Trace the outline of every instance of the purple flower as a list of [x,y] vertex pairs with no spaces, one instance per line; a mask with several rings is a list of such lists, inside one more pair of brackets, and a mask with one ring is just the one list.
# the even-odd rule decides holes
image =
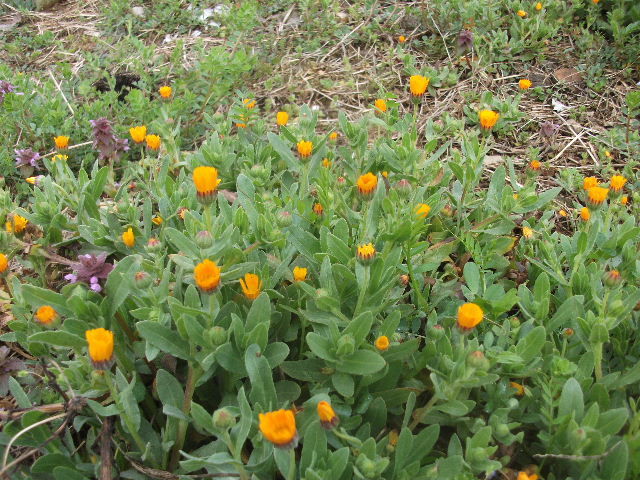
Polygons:
[[473,45],[474,33],[470,30],[464,29],[459,32],[458,41],[458,46],[462,49],[470,50]]
[[540,125],[540,131],[542,135],[543,136],[547,138],[551,138],[555,136],[558,132],[560,128],[560,125],[554,124],[554,123],[550,121],[546,121]]
[[24,364],[20,359],[13,357],[9,357],[10,349],[3,345],[0,349],[0,396],[4,396],[8,391],[8,383],[10,375],[12,372],[21,370],[25,368]]
[[1,105],[4,101],[5,95],[8,93],[14,93],[17,95],[21,95],[23,94],[19,92],[15,92],[15,86],[8,82],[3,80],[0,80],[0,103]]
[[127,151],[129,148],[127,139],[118,139],[113,132],[112,125],[110,121],[103,117],[96,120],[91,120],[90,122],[93,127],[93,133],[94,137],[93,146],[99,153],[99,160],[112,159],[117,159],[121,152]]
[[76,270],[77,281],[88,283],[96,283],[91,281],[93,277],[97,280],[106,279],[108,275],[113,269],[114,265],[106,262],[107,255],[106,253],[102,253],[97,256],[90,254],[82,255],[78,257],[79,263],[74,265]]
[[70,282],[68,283],[72,283],[72,284],[77,282],[77,275],[71,273],[64,276],[65,281],[66,280]]
[[38,167],[37,161],[40,157],[39,153],[35,152],[30,148],[25,149],[18,149],[14,150],[16,157],[16,166],[18,167],[27,166]]

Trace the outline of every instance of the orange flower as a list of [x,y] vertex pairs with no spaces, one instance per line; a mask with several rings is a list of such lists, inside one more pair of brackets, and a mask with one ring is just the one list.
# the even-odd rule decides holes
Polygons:
[[537,160],[532,160],[529,164],[529,168],[534,171],[539,171],[541,168],[541,162]]
[[618,175],[613,175],[610,181],[610,187],[615,193],[619,193],[627,182],[627,180],[624,176]]
[[54,163],[58,160],[65,161],[67,161],[69,157],[68,156],[68,155],[57,154],[52,157],[51,162]]
[[218,172],[216,168],[208,166],[199,166],[194,169],[193,174],[193,180],[196,188],[198,200],[202,203],[207,204],[211,202],[215,196],[217,188],[221,181],[218,177]]
[[377,338],[374,343],[376,348],[380,351],[386,351],[389,347],[390,343],[388,337],[383,335]]
[[510,386],[516,390],[516,395],[519,396],[523,396],[525,392],[525,390],[524,386],[518,383],[514,382],[510,382]]
[[161,88],[160,86],[159,92],[162,98],[166,99],[172,96],[172,88],[169,86],[162,86]]
[[307,268],[297,266],[293,268],[293,273],[294,281],[298,282],[302,281],[305,281],[307,276],[308,270]]
[[398,38],[398,42],[401,43],[405,43],[407,39],[406,38],[404,35],[400,35]]
[[356,250],[356,256],[359,261],[364,264],[367,264],[371,262],[375,256],[376,252],[374,245],[371,243],[359,245]]
[[589,221],[591,216],[590,210],[586,207],[583,207],[580,211],[580,216],[583,221]]
[[287,112],[283,111],[279,111],[276,115],[276,122],[278,126],[286,126],[289,120],[289,116]]
[[53,323],[57,319],[58,315],[55,309],[48,305],[44,305],[39,307],[35,313],[35,317],[37,321],[44,325],[49,325]]
[[532,85],[532,82],[528,79],[522,79],[520,80],[519,81],[519,87],[522,91],[523,90],[529,89]]
[[375,108],[379,111],[383,113],[387,111],[388,108],[387,105],[386,101],[383,99],[376,99],[374,103]]
[[518,10],[517,13],[517,15],[521,17],[521,18],[525,18],[527,16],[527,12],[523,10]]
[[482,322],[484,313],[482,309],[477,304],[473,303],[465,303],[459,307],[457,315],[457,322],[459,327],[463,330],[469,330],[473,328]]
[[296,448],[298,437],[296,426],[295,417],[293,411],[281,409],[277,411],[268,412],[264,414],[259,413],[259,428],[265,438],[279,448]]
[[260,294],[262,286],[262,282],[259,277],[259,276],[255,274],[248,273],[244,275],[244,279],[240,279],[239,281],[244,294],[249,300],[253,300],[257,298]]
[[500,114],[494,111],[484,109],[486,110],[481,110],[478,114],[479,120],[482,128],[486,130],[490,130],[495,126],[497,122],[500,117]]
[[158,150],[160,146],[161,142],[160,136],[156,135],[146,135],[145,139],[147,147],[152,150]]
[[522,235],[526,238],[530,238],[533,236],[534,232],[530,227],[524,226],[522,229]]
[[135,243],[135,235],[131,227],[129,227],[128,230],[123,233],[121,238],[126,246],[130,248],[134,247]]
[[368,197],[372,196],[377,186],[378,180],[377,176],[370,172],[359,177],[357,181],[358,190],[363,197]]
[[55,136],[54,139],[55,145],[57,149],[64,149],[68,148],[69,144],[70,137],[68,136]]
[[583,188],[584,190],[588,190],[591,188],[598,186],[599,181],[596,177],[592,176],[590,177],[585,177],[583,181]]
[[418,97],[423,95],[427,89],[430,82],[430,79],[421,75],[414,75],[410,77],[410,90],[412,95]]
[[313,149],[313,143],[310,141],[306,141],[302,140],[297,143],[297,149],[299,154],[302,158],[306,158],[310,156],[311,156]]
[[320,401],[317,406],[317,411],[322,427],[328,430],[330,430],[335,427],[339,424],[339,418],[336,414],[329,402],[325,401]]
[[252,99],[245,99],[243,100],[243,104],[246,108],[250,109],[253,109],[256,105],[256,101]]
[[595,4],[598,4],[600,0],[593,0],[591,1]]
[[11,220],[7,221],[5,225],[6,231],[9,233],[21,233],[25,230],[28,223],[28,220],[20,215],[14,214]]
[[323,167],[327,168],[331,167],[332,162],[327,158],[324,158],[322,161],[322,163]]
[[430,211],[431,207],[427,204],[421,203],[422,204],[418,204],[415,210],[416,210],[416,214],[419,218],[423,218],[423,219],[427,217]]
[[535,9],[538,11],[542,10],[543,7],[542,3],[538,2],[535,6]]
[[593,187],[587,190],[589,204],[590,203],[593,206],[597,206],[601,204],[606,200],[608,195],[609,189],[600,187]]
[[329,134],[329,138],[331,141],[335,141],[337,140],[339,136],[339,132],[335,131]]
[[4,273],[8,268],[9,261],[6,255],[2,253],[0,253],[0,274]]
[[129,132],[131,137],[135,143],[142,143],[145,139],[147,131],[147,130],[146,126],[142,125],[143,126],[135,126],[130,128]]
[[[526,472],[520,471],[518,475],[516,480],[538,480],[539,476],[536,474],[527,474]],[[596,0],[593,1],[597,3]]]
[[316,215],[320,216],[323,215],[324,211],[324,210],[323,206],[319,203],[315,203],[313,206],[313,211]]
[[94,368],[98,370],[105,370],[110,368],[113,362],[114,338],[114,333],[103,328],[98,328],[96,329],[88,330],[85,332],[85,336],[88,343],[88,352]]
[[209,293],[213,292],[219,288],[221,281],[220,273],[221,273],[220,269],[215,262],[208,259],[205,259],[194,268],[194,277],[196,285],[205,293]]
[[628,199],[628,195],[627,197],[626,195],[621,197],[620,202],[623,205],[627,205],[629,200]]
[[567,217],[567,212],[563,209],[562,209],[558,211],[558,214],[563,217]]
[[152,218],[152,223],[159,226],[160,225],[164,222],[164,219],[160,216],[156,216]]

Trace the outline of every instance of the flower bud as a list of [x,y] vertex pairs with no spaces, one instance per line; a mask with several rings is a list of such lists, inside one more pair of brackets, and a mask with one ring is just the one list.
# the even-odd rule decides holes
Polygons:
[[338,347],[336,353],[338,357],[344,356],[352,354],[355,350],[355,341],[352,335],[348,334],[345,334],[338,340],[337,345]]
[[467,357],[467,365],[482,371],[486,371],[490,368],[490,363],[482,351],[477,350],[470,353]]
[[376,478],[377,474],[376,462],[370,459],[364,454],[360,454],[356,460],[356,466],[359,471],[365,478],[370,479]]
[[161,243],[159,239],[155,237],[153,237],[148,240],[147,245],[147,250],[150,252],[155,252],[159,251],[161,247]]
[[266,169],[263,165],[257,164],[252,166],[249,172],[251,177],[255,179],[264,180],[268,177],[268,173]]
[[445,332],[443,326],[439,324],[435,324],[429,328],[429,330],[431,334],[431,336],[437,339],[441,338],[444,336]]
[[216,410],[213,414],[212,418],[214,427],[223,430],[227,430],[231,428],[236,425],[236,419],[234,415],[225,407]]
[[405,287],[409,285],[410,279],[408,275],[406,274],[401,274],[399,278],[399,282],[401,286],[405,286]]
[[622,279],[621,275],[619,271],[614,269],[604,273],[603,278],[605,285],[612,287],[616,286],[622,283]]
[[246,232],[249,224],[248,216],[243,208],[238,208],[235,212],[233,222],[236,227],[238,227],[241,232]]
[[569,433],[570,443],[572,445],[578,446],[583,443],[586,438],[586,433],[584,429],[582,428],[577,428],[575,429]]
[[220,326],[215,326],[208,330],[208,334],[209,340],[213,346],[219,346],[224,344],[227,342],[228,334],[226,329]]
[[213,237],[209,231],[204,230],[198,232],[195,237],[195,242],[197,246],[201,249],[206,249],[211,247],[213,243]]
[[401,179],[396,183],[395,187],[398,192],[402,197],[407,197],[410,192],[412,188],[411,183],[406,179]]
[[149,287],[152,283],[152,277],[148,273],[143,271],[140,271],[134,274],[134,284],[137,289],[145,289]]
[[284,228],[290,226],[292,223],[293,219],[291,213],[285,210],[282,210],[277,213],[276,220],[277,224],[280,228]]

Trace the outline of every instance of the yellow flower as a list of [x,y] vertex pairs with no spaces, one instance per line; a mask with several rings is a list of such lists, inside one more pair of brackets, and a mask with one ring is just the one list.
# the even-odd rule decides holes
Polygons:
[[404,35],[400,35],[398,38],[398,41],[401,43],[405,43],[407,39],[406,38]]
[[114,333],[103,328],[98,328],[96,329],[88,330],[85,332],[85,336],[88,343],[88,353],[94,368],[98,370],[105,370],[111,367],[113,361],[114,339]]
[[604,154],[607,158],[612,158],[612,155],[610,151],[606,150],[605,149]]
[[484,109],[486,110],[481,110],[478,114],[479,120],[482,128],[489,130],[493,128],[496,124],[500,116],[500,114],[494,111]]
[[51,160],[52,163],[54,163],[58,160],[65,161],[67,161],[69,157],[66,155],[60,154],[56,154],[58,155],[53,156]]
[[161,142],[160,136],[156,135],[146,135],[145,139],[147,147],[152,150],[158,150],[160,146]]
[[522,229],[522,235],[526,238],[530,238],[533,236],[534,232],[530,227],[524,226]]
[[239,281],[244,294],[249,300],[253,300],[257,298],[260,294],[262,286],[262,282],[259,277],[259,276],[255,274],[248,273],[244,275],[244,279],[240,279]]
[[363,197],[368,197],[372,196],[377,186],[378,180],[377,176],[370,172],[369,172],[364,175],[360,176],[357,181],[358,190]]
[[380,351],[386,351],[389,347],[390,343],[388,337],[383,335],[377,338],[374,343],[376,348]]
[[132,248],[135,244],[135,235],[131,227],[129,227],[127,231],[125,231],[122,235],[122,239],[124,243],[127,247]]
[[324,158],[322,161],[322,163],[323,167],[328,168],[330,167],[332,163],[328,158]]
[[386,171],[382,171],[381,174],[384,178],[388,178],[388,172]]
[[197,193],[197,197],[199,201],[206,204],[212,201],[216,193],[217,188],[221,181],[218,177],[218,172],[216,168],[208,166],[199,166],[194,169],[193,174],[193,179]]
[[14,214],[11,220],[7,221],[5,225],[6,231],[9,233],[17,233],[15,234],[21,233],[25,230],[28,223],[28,220],[20,215]]
[[610,187],[615,193],[619,193],[627,182],[627,180],[624,176],[618,175],[613,175],[610,181]]
[[537,160],[532,160],[529,164],[529,168],[534,171],[539,171],[541,168],[541,162]]
[[416,214],[419,218],[423,218],[423,219],[427,217],[430,211],[431,207],[427,204],[421,203],[422,204],[418,204],[415,210],[416,210]]
[[172,96],[172,88],[169,86],[161,86],[159,90],[161,97],[166,99]]
[[54,308],[48,305],[43,305],[37,309],[36,314],[35,312],[35,317],[37,321],[44,325],[49,325],[57,319],[58,315]]
[[510,386],[516,390],[516,395],[519,396],[523,396],[525,392],[525,390],[524,386],[518,383],[514,382],[510,382]]
[[253,99],[244,99],[243,102],[244,106],[249,109],[253,109],[256,105],[256,101]]
[[236,122],[235,125],[238,128],[247,128],[247,124],[245,123]]
[[142,125],[144,126],[139,126],[131,127],[129,131],[131,137],[135,143],[142,143],[145,139],[147,131],[147,130],[146,126]]
[[596,206],[602,204],[606,200],[608,195],[609,189],[600,187],[593,187],[587,190],[588,198],[589,203],[593,206]]
[[298,282],[302,281],[305,281],[307,276],[308,270],[307,268],[297,266],[293,268],[293,273],[294,281]]
[[361,263],[366,264],[372,261],[375,256],[376,252],[374,245],[371,243],[359,245],[356,250],[356,257]]
[[319,216],[323,215],[324,211],[324,210],[323,206],[319,203],[315,203],[312,209],[315,214]]
[[519,81],[519,87],[522,91],[523,90],[529,89],[532,85],[532,82],[528,79],[522,79],[520,80]]
[[289,118],[289,116],[287,112],[283,111],[279,111],[276,115],[276,122],[278,126],[286,126],[288,122]]
[[159,226],[160,225],[164,222],[163,218],[160,216],[156,216],[152,218],[152,223]]
[[55,145],[57,149],[64,149],[68,148],[69,144],[70,137],[68,136],[55,136],[54,139]]
[[221,281],[220,274],[220,269],[215,262],[208,259],[206,259],[194,267],[194,277],[197,287],[206,293],[210,293],[218,289]]
[[[539,476],[536,474],[527,474],[526,472],[520,471],[518,475],[516,480],[538,480]],[[595,0],[593,1],[597,3],[597,1]]]
[[563,217],[567,217],[567,212],[563,209],[562,209],[558,211],[559,215]]
[[28,183],[32,185],[35,185],[37,181],[38,177],[34,176],[30,177],[28,177],[24,180]]
[[523,10],[518,10],[517,13],[517,15],[521,17],[521,18],[525,18],[527,16],[527,12]]
[[584,190],[588,190],[591,188],[598,186],[599,182],[597,178],[593,176],[591,177],[585,177],[583,181],[583,188]]
[[312,154],[313,148],[313,143],[310,141],[306,141],[302,140],[297,143],[297,150],[299,154],[302,158],[306,158],[310,156]]
[[621,197],[620,202],[623,205],[627,205],[629,200],[628,199],[628,195],[627,197],[626,195]]
[[542,3],[538,2],[535,6],[535,9],[538,11],[542,10],[543,7]]
[[457,314],[457,322],[459,327],[463,330],[469,330],[473,328],[483,321],[483,310],[477,304],[473,303],[465,303],[459,307]]
[[387,111],[388,108],[387,105],[386,101],[383,99],[376,99],[374,103],[375,108],[379,111],[383,113]]
[[4,273],[8,268],[9,261],[6,255],[2,253],[0,253],[0,274]]
[[330,430],[339,424],[339,418],[336,414],[329,402],[325,401],[320,401],[317,406],[317,411],[322,427],[328,430]]
[[410,77],[410,90],[412,95],[418,97],[423,95],[427,89],[431,79],[425,77],[421,75],[414,75]]
[[329,138],[331,141],[335,141],[337,140],[339,136],[339,132],[335,131],[329,134]]
[[259,428],[265,438],[279,448],[296,448],[298,437],[295,418],[293,411],[281,409],[277,411],[268,412],[264,414],[259,413]]
[[586,207],[582,207],[582,208],[580,211],[580,216],[583,221],[589,221],[591,216],[590,210]]

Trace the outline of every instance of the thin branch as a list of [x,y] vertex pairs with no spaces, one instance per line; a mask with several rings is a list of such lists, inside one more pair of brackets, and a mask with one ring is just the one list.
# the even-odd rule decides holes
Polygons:
[[589,460],[598,460],[603,458],[607,456],[615,450],[622,442],[622,439],[615,444],[608,450],[601,454],[597,455],[583,456],[575,455],[553,454],[534,454],[533,457],[538,458],[550,458],[570,460],[576,461]]

